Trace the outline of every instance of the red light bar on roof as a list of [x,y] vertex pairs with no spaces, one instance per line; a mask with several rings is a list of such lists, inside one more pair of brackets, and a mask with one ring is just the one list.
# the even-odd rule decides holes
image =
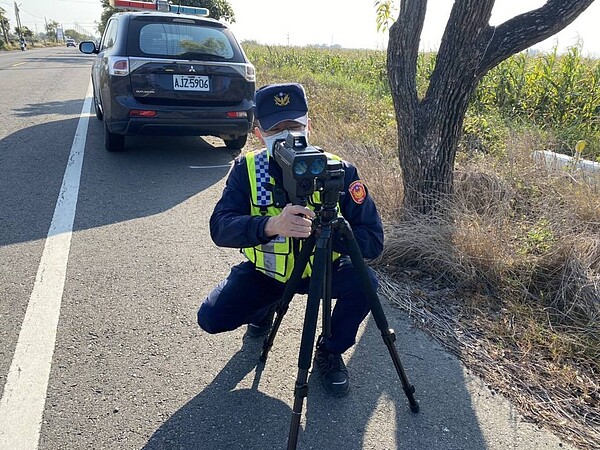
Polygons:
[[[109,4],[117,9],[140,10],[159,10],[159,4],[152,2],[136,1],[120,0],[110,0]],[[166,5],[168,9],[168,4],[166,4]]]
[[166,0],[142,1],[118,0],[110,0],[109,3],[113,8],[124,10],[149,11],[157,11],[181,13],[203,16],[209,16],[209,10],[205,8],[191,7],[187,6],[183,7],[176,5],[172,5]]

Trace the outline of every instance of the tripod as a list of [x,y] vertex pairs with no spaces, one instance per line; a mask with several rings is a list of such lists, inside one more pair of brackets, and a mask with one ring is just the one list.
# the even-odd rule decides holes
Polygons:
[[[351,260],[366,294],[373,317],[387,347],[401,382],[412,412],[417,413],[420,407],[414,396],[414,386],[410,384],[394,345],[396,338],[393,330],[389,326],[375,289],[372,284],[363,257],[350,227],[343,217],[337,215],[337,205],[339,198],[339,180],[324,180],[324,188],[321,193],[322,205],[313,224],[313,232],[303,243],[290,278],[287,283],[281,300],[276,310],[276,317],[271,330],[263,345],[260,361],[265,363],[281,323],[295,294],[305,268],[314,249],[314,258],[306,308],[298,362],[298,372],[295,384],[294,399],[287,449],[292,450],[296,449],[304,400],[308,393],[308,374],[311,366],[312,352],[315,339],[320,300],[323,300],[322,314],[323,318],[322,337],[329,337],[331,327],[331,281],[332,245],[334,234],[346,243]],[[307,204],[304,199],[301,203]]]

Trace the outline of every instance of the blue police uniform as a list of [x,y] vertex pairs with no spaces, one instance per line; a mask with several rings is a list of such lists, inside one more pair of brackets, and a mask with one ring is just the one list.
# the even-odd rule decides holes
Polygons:
[[[285,284],[258,271],[252,262],[246,261],[233,267],[228,277],[212,290],[201,305],[198,312],[198,322],[202,329],[210,333],[215,333],[233,330],[244,324],[259,322],[282,297]],[[251,216],[251,185],[245,159],[243,155],[235,160],[227,179],[224,191],[214,210],[210,220],[211,236],[216,245],[223,247],[246,248],[268,243],[273,237],[264,235],[264,228],[269,216],[257,215]],[[349,258],[342,257],[332,264],[332,286],[331,295],[336,301],[332,312],[331,335],[321,343],[328,352],[340,354],[354,345],[358,327],[370,311],[365,294]],[[340,213],[350,225],[363,257],[371,259],[379,255],[383,248],[383,230],[381,220],[374,203],[360,179],[356,167],[344,160],[343,167],[345,172],[344,191],[339,200]],[[276,185],[282,186],[281,167],[270,157],[268,170]],[[344,243],[333,240],[333,250],[343,255],[348,253]],[[310,278],[304,278],[299,284],[298,293],[307,294]],[[368,268],[373,284],[377,288],[377,280],[372,270]]]

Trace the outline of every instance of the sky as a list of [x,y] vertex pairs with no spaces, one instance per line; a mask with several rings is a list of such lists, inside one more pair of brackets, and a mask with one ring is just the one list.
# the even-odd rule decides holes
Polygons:
[[[306,45],[337,44],[347,48],[385,49],[388,34],[376,31],[374,0],[269,0],[228,0],[235,13],[236,22],[230,25],[238,40],[254,40],[264,44],[275,44],[301,46]],[[34,31],[43,32],[45,20],[53,20],[62,24],[65,29],[74,28],[76,24],[92,33],[96,32],[94,22],[99,20],[101,12],[100,0],[17,0],[20,9],[21,23]],[[556,46],[562,51],[582,40],[584,54],[600,56],[600,34],[597,29],[600,22],[600,0],[596,0],[576,21],[556,35],[534,46],[537,50],[549,50]],[[429,0],[421,44],[421,50],[436,50],[439,43],[454,0]],[[496,25],[516,15],[543,5],[546,0],[497,0],[492,15],[491,24]],[[13,0],[0,0],[0,5],[5,11],[13,29],[16,24]]]

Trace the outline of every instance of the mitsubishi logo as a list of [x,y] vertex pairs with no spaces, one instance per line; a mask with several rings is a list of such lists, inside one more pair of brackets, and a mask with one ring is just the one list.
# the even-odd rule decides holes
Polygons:
[[190,66],[189,72],[196,72],[196,71],[193,66]]

